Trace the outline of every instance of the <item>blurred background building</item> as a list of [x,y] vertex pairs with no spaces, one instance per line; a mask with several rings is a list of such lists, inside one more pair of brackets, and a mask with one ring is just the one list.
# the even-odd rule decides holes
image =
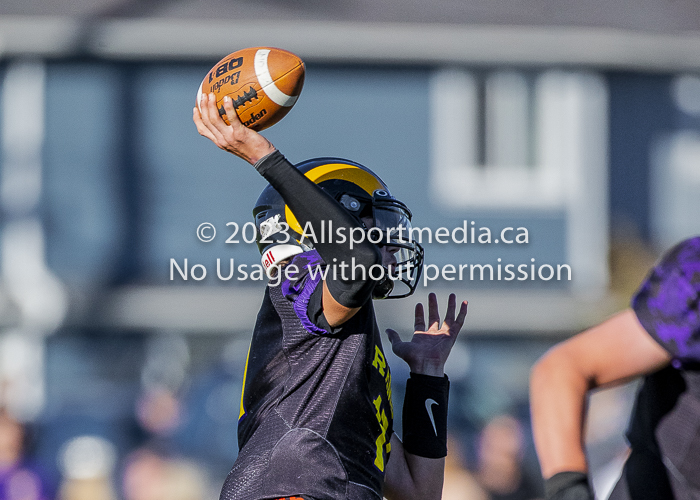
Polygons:
[[[244,227],[264,182],[249,166],[216,149],[197,134],[190,117],[197,89],[208,68],[231,51],[248,46],[275,46],[294,51],[308,63],[305,89],[291,114],[264,134],[294,162],[317,156],[345,156],[373,168],[412,209],[416,227],[491,229],[491,243],[426,243],[426,262],[435,266],[485,265],[571,266],[571,279],[547,279],[548,271],[523,281],[442,276],[419,289],[415,299],[456,290],[470,302],[468,326],[450,359],[452,444],[446,498],[534,498],[542,492],[529,427],[527,384],[529,367],[549,346],[621,309],[660,251],[700,230],[700,6],[696,1],[508,0],[365,1],[271,0],[97,0],[4,0],[0,5],[0,403],[6,423],[0,424],[0,462],[8,498],[114,499],[139,500],[214,498],[236,455],[236,426],[245,354],[264,284],[237,274],[227,281],[216,276],[216,259],[249,267],[260,258]],[[597,487],[602,494],[614,479],[626,449],[623,435],[635,386],[595,394],[591,401],[588,444]],[[413,299],[378,304],[379,325],[411,334]],[[171,261],[209,269],[205,280],[172,276]],[[400,406],[407,369],[392,356],[397,410]],[[215,225],[218,237],[208,244],[196,239],[196,228],[205,221]],[[502,233],[515,238],[519,228],[527,228],[527,243],[495,242]]]

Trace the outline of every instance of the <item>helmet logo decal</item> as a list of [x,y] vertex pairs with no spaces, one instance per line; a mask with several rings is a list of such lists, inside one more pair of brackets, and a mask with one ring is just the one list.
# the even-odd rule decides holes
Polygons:
[[268,237],[284,230],[284,228],[279,222],[281,214],[276,214],[275,216],[271,217],[260,223],[260,227],[261,239],[264,240]]

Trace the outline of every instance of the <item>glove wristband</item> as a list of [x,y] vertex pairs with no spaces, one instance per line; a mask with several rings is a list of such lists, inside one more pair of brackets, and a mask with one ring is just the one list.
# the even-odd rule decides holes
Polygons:
[[407,381],[402,415],[403,435],[403,445],[405,450],[411,454],[427,458],[441,458],[447,456],[447,421],[449,386],[448,376],[437,377],[412,373]]
[[560,472],[545,480],[545,499],[548,500],[555,498],[556,495],[567,489],[579,486],[581,488],[585,488],[589,494],[589,498],[594,499],[588,481],[588,477],[586,473],[575,471],[563,471],[565,472]]

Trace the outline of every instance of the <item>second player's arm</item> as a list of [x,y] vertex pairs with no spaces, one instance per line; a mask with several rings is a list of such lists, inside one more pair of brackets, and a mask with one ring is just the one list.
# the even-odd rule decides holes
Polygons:
[[670,362],[670,355],[646,332],[631,309],[627,309],[604,322],[553,347],[535,364],[531,372],[530,387],[530,399],[533,433],[543,475],[546,479],[560,472],[571,471],[588,472],[583,441],[586,393],[593,388],[620,384],[639,376],[656,371]]

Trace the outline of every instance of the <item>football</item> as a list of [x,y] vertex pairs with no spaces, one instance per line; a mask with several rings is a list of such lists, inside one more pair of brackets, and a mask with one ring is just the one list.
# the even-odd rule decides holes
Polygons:
[[293,108],[302,89],[305,75],[305,66],[302,60],[294,54],[282,49],[266,47],[254,47],[236,51],[223,58],[208,72],[201,84],[197,94],[197,105],[199,105],[202,92],[214,93],[217,99],[216,103],[223,118],[229,124],[223,105],[224,96],[230,96],[241,122],[247,127],[257,131],[265,129],[280,121]]

